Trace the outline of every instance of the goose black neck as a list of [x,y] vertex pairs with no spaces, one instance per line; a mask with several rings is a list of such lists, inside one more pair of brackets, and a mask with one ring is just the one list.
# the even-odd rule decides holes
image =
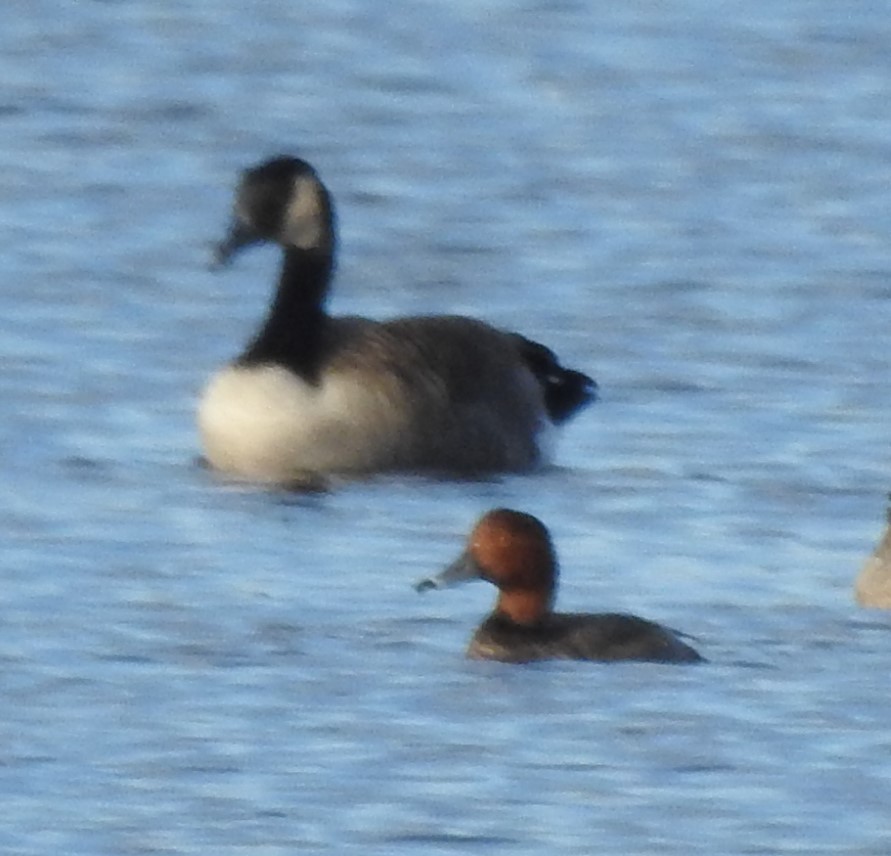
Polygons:
[[316,382],[320,362],[323,333],[327,318],[324,304],[333,269],[333,254],[329,251],[299,249],[295,247],[286,247],[277,290],[272,305],[260,331],[238,360],[240,365],[255,365],[267,363],[282,364],[310,383]]

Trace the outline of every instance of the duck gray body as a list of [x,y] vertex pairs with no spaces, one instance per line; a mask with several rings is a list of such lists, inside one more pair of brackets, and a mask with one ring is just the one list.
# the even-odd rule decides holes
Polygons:
[[489,659],[517,663],[556,659],[583,660],[608,662],[629,660],[665,663],[687,663],[702,662],[702,657],[668,628],[636,616],[616,613],[551,613],[534,625],[519,625],[498,614],[490,615],[474,633],[467,650],[467,656],[474,659]]

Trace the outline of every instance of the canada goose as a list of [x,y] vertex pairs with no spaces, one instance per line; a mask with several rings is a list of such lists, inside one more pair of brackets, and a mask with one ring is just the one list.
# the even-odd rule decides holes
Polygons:
[[212,467],[234,476],[259,482],[290,483],[311,474],[373,472],[399,470],[475,474],[528,469],[542,460],[541,437],[549,425],[559,425],[595,398],[596,383],[583,373],[563,368],[550,349],[514,333],[501,331],[480,321],[460,316],[407,317],[382,322],[356,317],[330,317],[324,308],[335,260],[335,220],[332,198],[312,167],[300,158],[281,156],[244,171],[237,189],[232,226],[215,253],[218,265],[225,265],[244,247],[262,241],[279,243],[284,259],[275,296],[262,326],[241,355],[211,378],[199,405],[198,421],[206,459]]

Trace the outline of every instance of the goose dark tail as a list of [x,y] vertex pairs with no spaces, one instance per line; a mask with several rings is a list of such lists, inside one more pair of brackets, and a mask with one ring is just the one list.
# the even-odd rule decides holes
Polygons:
[[522,357],[542,387],[546,407],[549,417],[555,425],[561,425],[583,408],[597,399],[597,384],[592,378],[581,372],[563,367],[552,350],[541,344],[517,335]]

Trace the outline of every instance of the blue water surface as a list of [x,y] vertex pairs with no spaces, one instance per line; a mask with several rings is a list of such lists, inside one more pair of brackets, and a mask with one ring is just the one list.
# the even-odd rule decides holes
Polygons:
[[[505,0],[369,3],[342,0],[177,2],[7,0],[0,12],[0,213],[2,220],[0,492],[0,851],[18,856],[109,854],[617,854],[886,854],[891,852],[891,734],[888,723],[891,621],[854,607],[852,579],[881,531],[889,478],[891,402],[891,8],[868,0],[755,0],[599,3]],[[196,466],[195,404],[204,382],[252,333],[270,296],[277,255],[258,250],[221,275],[208,270],[209,246],[223,232],[237,170],[280,151],[302,154],[317,167],[337,199],[343,247],[332,310],[380,317],[426,312],[468,312],[538,339],[599,380],[603,399],[566,428],[550,470],[461,484],[406,476],[366,479],[307,497],[228,484]],[[410,585],[454,556],[475,517],[495,504],[527,509],[551,525],[561,556],[565,608],[630,610],[689,632],[710,662],[698,668],[553,663],[521,668],[464,661],[461,650],[494,593],[483,586],[419,598]]]

